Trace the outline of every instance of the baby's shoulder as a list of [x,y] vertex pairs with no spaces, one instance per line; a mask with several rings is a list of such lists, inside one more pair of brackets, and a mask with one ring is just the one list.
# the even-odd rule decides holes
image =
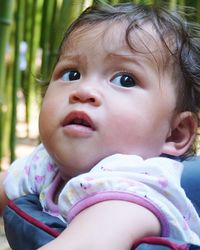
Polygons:
[[39,144],[33,151],[31,154],[22,158],[20,158],[14,161],[9,169],[11,171],[16,170],[19,172],[20,170],[23,171],[25,170],[27,173],[34,172],[38,173],[38,171],[41,172],[45,173],[47,170],[51,172],[53,172],[57,170],[57,167],[55,163],[51,157],[48,153],[43,144]]
[[39,144],[28,158],[27,161],[26,165],[30,167],[31,167],[36,170],[37,169],[44,171],[48,170],[49,173],[49,171],[51,172],[57,169],[57,167],[51,156],[49,154],[43,144]]

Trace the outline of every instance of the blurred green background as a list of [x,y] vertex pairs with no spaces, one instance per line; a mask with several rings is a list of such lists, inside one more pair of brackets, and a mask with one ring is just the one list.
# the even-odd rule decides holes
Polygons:
[[[40,85],[36,79],[47,79],[50,71],[57,55],[57,50],[61,40],[63,33],[68,25],[87,7],[92,4],[93,0],[0,0],[0,171],[2,167],[2,158],[6,157],[12,162],[15,158],[17,139],[16,128],[18,113],[23,111],[25,116],[25,137],[29,138],[31,131],[30,123],[40,106],[42,98]],[[142,3],[147,4],[151,3],[161,5],[166,4],[172,9],[178,6],[188,6],[192,7],[190,13],[186,16],[193,21],[200,22],[200,0],[171,0],[167,1],[157,0],[135,0],[134,3]],[[101,0],[101,2],[114,3],[127,2],[131,1],[109,0],[105,1]],[[22,98],[24,102],[24,111],[17,109]],[[34,120],[35,123],[37,127],[37,120]]]

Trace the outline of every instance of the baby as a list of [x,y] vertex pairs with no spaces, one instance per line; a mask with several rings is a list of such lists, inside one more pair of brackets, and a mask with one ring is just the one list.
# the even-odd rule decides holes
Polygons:
[[[200,40],[195,38],[199,35],[200,28],[187,23],[177,14],[162,8],[130,4],[121,4],[112,6],[94,6],[86,9],[68,29],[60,46],[59,56],[44,98],[39,119],[39,127],[42,144],[38,146],[32,155],[13,163],[6,176],[1,207],[6,206],[7,198],[12,199],[29,194],[38,194],[44,211],[66,222],[67,229],[55,240],[40,249],[120,249],[129,249],[134,241],[146,236],[159,236],[171,237],[191,243],[200,244],[200,220],[195,210],[180,185],[182,163],[171,159],[175,157],[185,157],[191,153],[194,148],[199,118],[198,114],[200,107]],[[82,240],[77,242],[77,231],[82,234]],[[124,239],[117,239],[119,234],[126,232]]]

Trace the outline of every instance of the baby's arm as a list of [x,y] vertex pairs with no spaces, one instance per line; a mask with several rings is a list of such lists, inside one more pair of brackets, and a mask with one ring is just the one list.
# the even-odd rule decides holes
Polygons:
[[6,195],[4,190],[3,183],[6,173],[7,172],[1,172],[0,175],[0,215],[1,217],[4,208],[7,204],[8,203],[8,199]]
[[39,249],[42,250],[52,250],[57,249],[62,250],[66,249],[73,250],[86,250],[90,249],[99,250],[105,249],[114,250],[130,250],[135,241],[146,236],[158,236],[160,233],[160,225],[156,216],[147,209],[136,204],[124,201],[117,201],[107,201],[98,203],[84,210],[73,219],[67,229],[56,239]]
[[126,155],[113,155],[99,162],[89,173],[80,175],[70,180],[63,189],[59,197],[58,203],[61,214],[69,223],[82,211],[96,204],[104,201],[119,200],[132,203],[134,207],[139,207],[151,211],[159,220],[161,227],[161,231],[160,235],[164,237],[171,237],[179,240],[183,240],[195,244],[200,244],[200,219],[191,203],[187,198],[180,186],[180,179],[182,167],[180,163],[169,159],[158,157],[145,160],[138,156]]

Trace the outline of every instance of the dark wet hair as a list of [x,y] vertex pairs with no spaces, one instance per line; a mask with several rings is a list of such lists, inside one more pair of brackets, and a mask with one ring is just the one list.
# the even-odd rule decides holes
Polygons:
[[[199,123],[200,99],[200,27],[198,24],[187,22],[185,18],[177,11],[169,11],[167,8],[150,5],[137,5],[130,3],[124,3],[126,4],[108,5],[95,5],[86,9],[71,25],[66,32],[60,47],[59,53],[62,54],[62,50],[71,33],[75,30],[86,25],[90,25],[94,26],[103,22],[126,22],[127,26],[125,38],[128,45],[132,50],[133,48],[130,35],[132,30],[137,29],[142,30],[142,25],[146,23],[150,23],[157,33],[164,48],[166,48],[173,60],[171,62],[175,64],[175,69],[172,73],[175,81],[177,92],[177,112],[190,111],[195,114]],[[197,143],[195,141],[191,148],[185,155],[190,155],[195,153]],[[169,37],[174,41],[171,44]]]

